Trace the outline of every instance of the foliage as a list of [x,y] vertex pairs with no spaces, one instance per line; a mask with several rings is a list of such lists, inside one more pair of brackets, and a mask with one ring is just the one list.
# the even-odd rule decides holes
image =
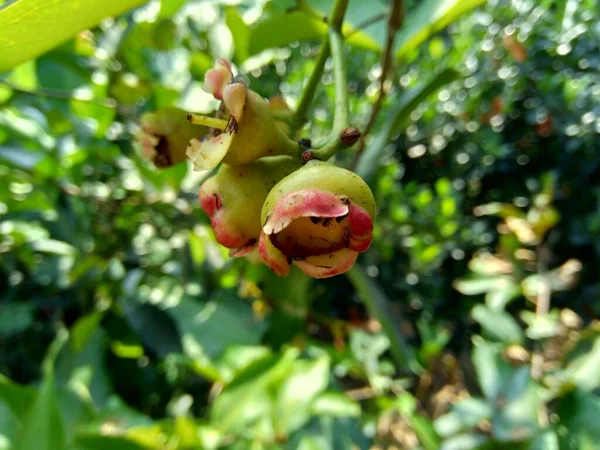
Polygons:
[[[255,2],[153,1],[109,20],[137,2],[107,1],[101,15],[87,16],[75,6],[99,2],[54,1],[65,16],[48,16],[38,0],[0,2],[0,110],[0,449],[349,449],[353,448],[462,449],[593,449],[598,441],[600,335],[597,268],[600,263],[600,161],[598,154],[600,68],[598,6],[591,1],[403,1],[407,17],[397,35],[390,89],[356,166],[374,191],[378,206],[373,245],[346,276],[316,281],[293,269],[287,278],[277,278],[264,267],[231,257],[215,241],[197,198],[199,185],[209,175],[182,164],[160,171],[143,160],[131,144],[142,113],[172,106],[199,113],[211,113],[217,105],[202,88],[203,75],[218,57],[231,58],[255,91],[267,97],[279,92],[290,105],[297,106],[318,59],[329,26],[321,20],[333,3],[324,0]],[[363,130],[378,94],[388,2],[351,0],[344,25],[350,124]],[[332,67],[326,63],[301,136],[326,142],[332,126],[336,91]],[[352,167],[357,147],[337,152],[336,163]]]

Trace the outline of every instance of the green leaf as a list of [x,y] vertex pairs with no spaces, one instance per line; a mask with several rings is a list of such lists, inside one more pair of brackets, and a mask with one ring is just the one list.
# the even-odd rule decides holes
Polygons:
[[13,446],[16,438],[20,429],[20,424],[14,412],[4,403],[0,402],[0,450],[10,450]]
[[[358,46],[372,50],[378,50],[385,44],[386,34],[386,23],[389,13],[387,3],[377,0],[370,1],[358,0],[350,0],[344,18],[345,25],[343,30],[346,36],[349,36],[351,42],[354,38],[359,42]],[[318,11],[321,15],[326,16],[331,12],[334,5],[334,0],[305,0],[306,4]]]
[[13,382],[1,374],[0,375],[0,400],[9,406],[16,416],[20,418],[24,417],[36,397],[36,392],[34,388],[19,385]]
[[[244,370],[227,386],[215,401],[211,413],[212,420],[223,432],[240,432],[246,429],[249,424],[255,424],[255,433],[265,427],[272,428],[270,417],[275,417],[273,414],[274,400],[272,392],[277,392],[283,381],[288,375],[299,353],[297,349],[291,348],[277,355],[269,355],[253,363]],[[269,434],[263,438],[271,438],[271,432]],[[256,425],[259,421],[263,426]]]
[[223,292],[220,298],[207,302],[202,302],[190,297],[183,297],[179,304],[166,310],[175,322],[181,334],[184,352],[190,357],[199,359],[206,358],[212,359],[221,355],[231,345],[253,345],[258,344],[265,330],[266,322],[254,320],[251,305]]
[[598,417],[600,417],[600,398],[585,391],[576,389],[559,400],[557,411],[558,416],[560,419],[559,426],[567,432],[560,435],[560,449],[567,450],[590,450],[596,448],[595,444],[600,443],[600,429],[598,426]]
[[514,284],[512,276],[508,275],[499,275],[495,276],[491,276],[461,279],[457,280],[453,283],[454,288],[465,295],[477,295],[493,291],[513,289],[512,288]]
[[453,81],[459,77],[459,73],[453,69],[446,68],[438,73],[429,80],[421,85],[406,91],[395,101],[395,105],[391,111],[386,111],[381,115],[388,118],[371,143],[364,151],[357,166],[357,173],[370,183],[379,166],[382,154],[392,135],[400,131],[413,110],[418,107],[420,103],[436,92],[443,86]]
[[412,353],[405,341],[403,336],[397,325],[400,321],[398,317],[392,314],[390,310],[390,301],[377,283],[367,275],[361,267],[355,264],[346,274],[352,284],[357,292],[363,299],[370,314],[380,322],[386,335],[389,340],[392,353],[399,367],[407,367],[413,359]]
[[119,436],[105,436],[101,434],[87,433],[78,435],[75,441],[75,445],[74,446],[76,450],[108,450],[106,449],[115,450],[148,450],[149,447],[145,446],[125,437]]
[[[267,49],[284,47],[295,41],[320,40],[327,34],[327,25],[323,20],[302,12],[297,11],[287,14],[274,14],[263,20],[251,28],[249,54],[254,55]],[[379,44],[366,34],[359,31],[353,32],[352,26],[346,25],[343,28],[343,33],[349,37],[344,42],[364,49],[379,50]]]
[[15,445],[15,450],[64,450],[65,440],[65,433],[61,416],[58,407],[55,386],[54,374],[51,369],[45,376],[43,382],[30,410],[24,419],[21,431]]
[[99,311],[81,317],[76,321],[71,330],[71,346],[75,352],[80,352],[88,341],[97,328],[105,313]]
[[324,357],[313,361],[297,361],[281,386],[275,406],[275,430],[279,433],[288,434],[298,429],[308,421],[311,415],[310,407],[313,401],[327,386],[329,379],[329,359]]
[[44,154],[40,152],[34,152],[22,149],[0,146],[0,159],[9,163],[20,169],[27,171],[34,169],[43,158]]
[[473,319],[478,322],[489,337],[506,344],[521,344],[523,341],[523,334],[521,329],[515,319],[507,313],[503,311],[495,311],[484,305],[476,305],[471,312]]
[[281,15],[273,15],[258,23],[252,30],[249,51],[251,56],[267,49],[281,47],[285,46],[295,41],[310,40],[317,40],[322,38],[327,32],[327,25],[322,21],[301,12],[293,12],[293,13]]
[[0,336],[3,335],[7,336],[24,330],[30,326],[33,321],[33,316],[34,308],[32,303],[18,302],[11,302],[0,306]]
[[581,337],[575,346],[569,353],[566,360],[566,366],[561,376],[569,380],[583,390],[594,390],[600,386],[600,371],[597,370],[600,365],[600,323],[593,323],[583,332]]
[[145,0],[63,0],[59,1],[37,0],[19,0],[0,11],[0,56],[0,74],[24,62],[34,58],[66,41],[82,30],[94,27],[104,18],[116,16],[145,2]]
[[450,412],[441,416],[435,420],[434,427],[436,432],[445,437],[450,436],[467,431],[475,426],[482,420],[492,418],[493,410],[489,403],[481,399],[475,398],[467,398],[458,401],[454,404]]
[[161,6],[159,14],[159,18],[170,18],[185,4],[187,0],[161,0]]
[[250,37],[251,31],[249,27],[240,16],[237,9],[233,7],[229,7],[226,11],[226,22],[233,37],[234,43],[235,56],[238,64],[242,64],[249,56]]
[[528,450],[560,450],[558,437],[554,430],[549,429],[539,434],[537,437],[536,437],[528,448]]
[[420,3],[419,6],[409,13],[405,19],[404,24],[396,38],[395,51],[396,57],[400,58],[417,47],[429,37],[445,28],[464,14],[472,9],[485,3],[485,0],[427,0]]
[[440,439],[435,430],[430,420],[423,416],[415,413],[409,420],[411,427],[425,450],[435,450],[439,449]]
[[358,403],[347,396],[340,392],[324,392],[316,397],[311,407],[313,415],[318,415],[340,417],[359,417],[361,413],[361,409]]
[[480,336],[473,338],[473,343],[475,347],[472,353],[472,359],[473,363],[481,389],[486,398],[493,400],[500,394],[503,381],[508,375],[510,371],[508,364],[502,359],[502,352],[503,346],[499,344],[486,342]]
[[147,303],[135,304],[137,303],[127,304],[125,311],[125,317],[132,328],[138,335],[146,347],[150,349],[162,358],[166,357],[169,353],[181,353],[182,349],[180,335],[175,322],[168,313],[154,305]]

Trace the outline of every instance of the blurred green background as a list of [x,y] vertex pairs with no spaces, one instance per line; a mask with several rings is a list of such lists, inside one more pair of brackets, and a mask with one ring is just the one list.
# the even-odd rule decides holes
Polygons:
[[[600,277],[600,24],[596,0],[405,0],[406,21],[396,38],[390,89],[357,168],[373,188],[379,208],[373,245],[349,274],[318,282],[295,272],[283,280],[242,259],[232,259],[215,242],[207,220],[196,201],[199,185],[205,176],[182,164],[160,172],[139,157],[131,143],[141,113],[172,105],[194,112],[211,112],[217,104],[202,89],[203,76],[217,57],[230,58],[255,90],[265,97],[281,95],[294,106],[313,67],[327,26],[321,19],[332,7],[328,0],[214,1],[154,0],[130,11],[135,2],[106,1],[106,15],[79,21],[77,0],[62,1],[68,14],[37,20],[35,6],[9,17],[19,4],[45,4],[39,0],[0,1],[0,232],[0,449],[38,450],[149,449],[323,449],[531,449],[600,449]],[[352,0],[346,17],[348,81],[352,124],[363,129],[377,95],[389,2]],[[330,130],[334,90],[329,63],[302,135],[318,140]],[[33,52],[49,27],[52,33],[67,32],[74,22],[91,26],[47,52]],[[337,155],[337,163],[349,167],[354,154],[350,149]]]

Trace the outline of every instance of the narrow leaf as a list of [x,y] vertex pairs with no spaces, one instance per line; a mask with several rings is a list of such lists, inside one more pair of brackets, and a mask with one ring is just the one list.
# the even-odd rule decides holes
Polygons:
[[234,43],[235,57],[238,64],[242,64],[249,56],[250,35],[251,31],[249,27],[240,16],[237,10],[230,6],[226,11],[226,22],[233,37]]
[[44,378],[42,385],[33,404],[29,413],[24,420],[23,425],[19,438],[16,443],[15,450],[64,450],[65,444],[65,434],[62,419],[58,408],[55,387],[55,383],[53,371],[49,371]]

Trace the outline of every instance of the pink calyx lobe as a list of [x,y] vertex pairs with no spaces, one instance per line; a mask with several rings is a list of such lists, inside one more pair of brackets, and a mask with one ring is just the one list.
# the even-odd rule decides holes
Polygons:
[[223,90],[225,86],[229,84],[233,76],[233,75],[230,63],[224,59],[217,59],[214,68],[207,71],[205,75],[205,86],[208,91],[212,93],[214,97],[220,100],[223,98]]

